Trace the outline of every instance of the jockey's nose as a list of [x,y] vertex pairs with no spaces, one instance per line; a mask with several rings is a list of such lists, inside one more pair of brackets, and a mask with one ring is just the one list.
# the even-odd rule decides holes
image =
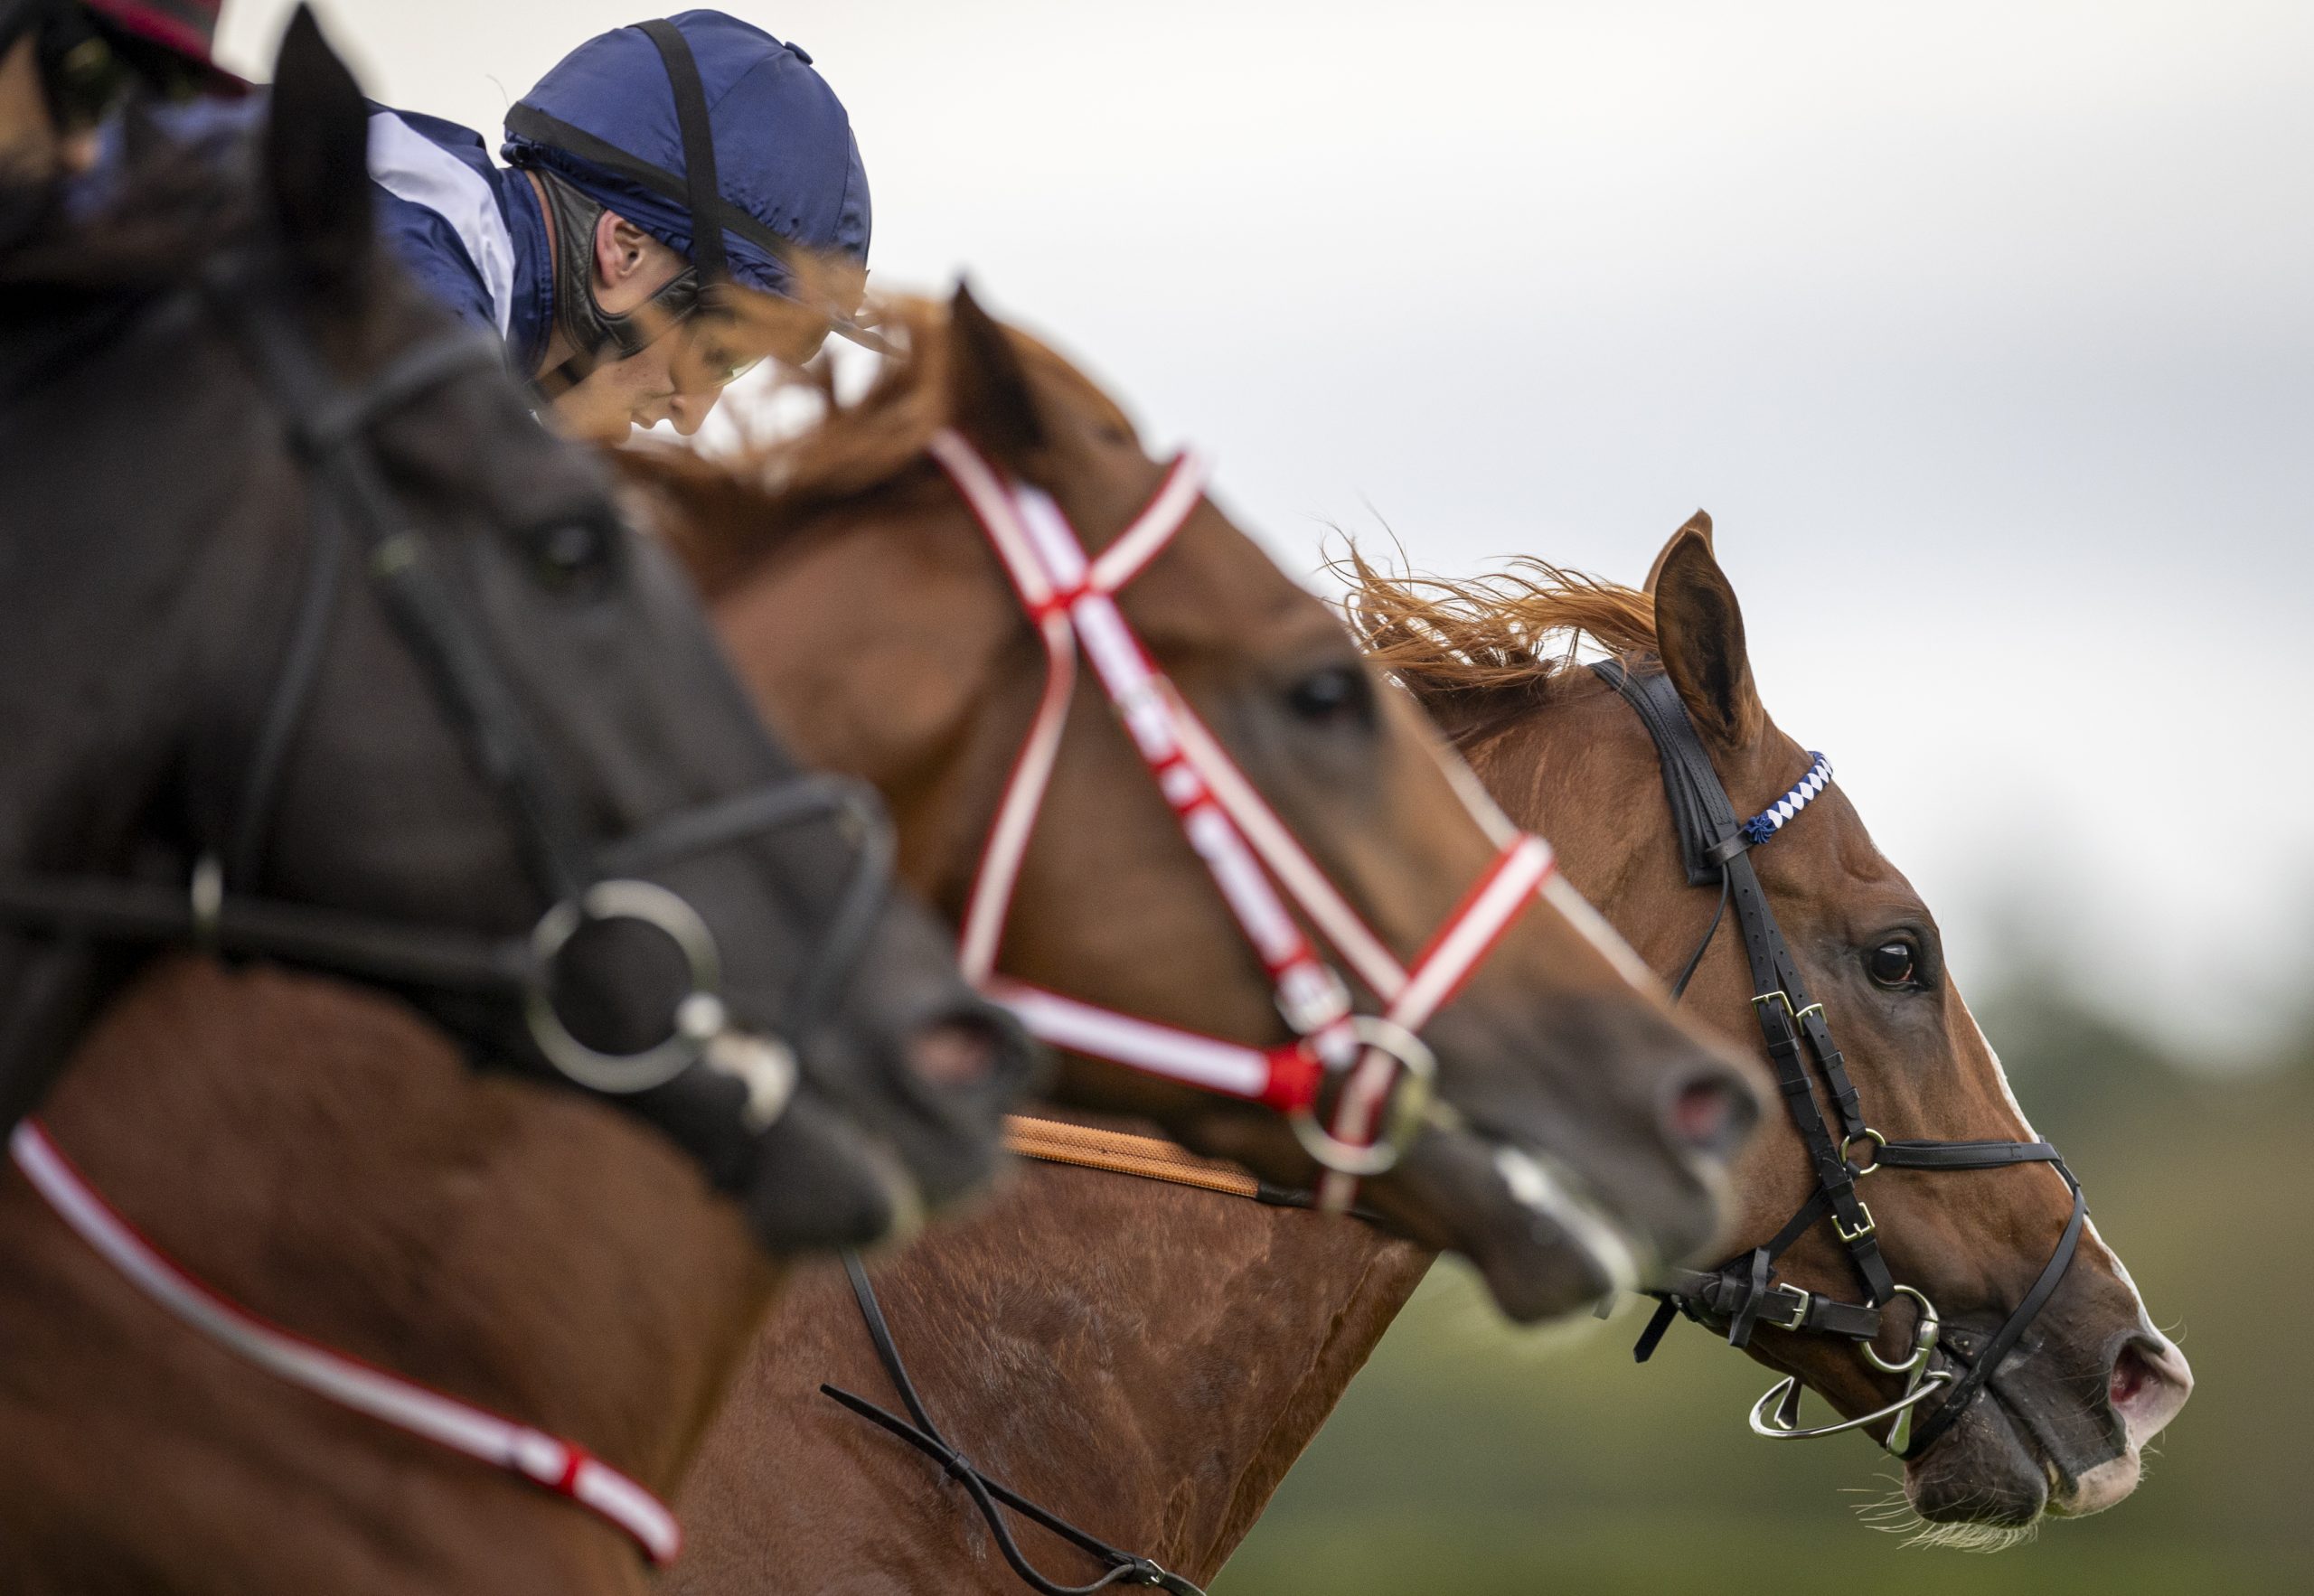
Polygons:
[[698,391],[678,393],[666,401],[667,418],[679,434],[688,437],[697,434],[721,398],[721,388],[711,388]]

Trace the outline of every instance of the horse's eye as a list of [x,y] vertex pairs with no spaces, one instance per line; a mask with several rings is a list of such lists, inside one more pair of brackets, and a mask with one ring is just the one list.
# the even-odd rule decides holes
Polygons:
[[1365,672],[1356,666],[1344,664],[1322,668],[1300,679],[1289,689],[1286,697],[1287,706],[1298,718],[1317,725],[1338,724],[1351,720],[1370,721],[1374,708],[1370,684]]
[[605,567],[612,555],[616,535],[612,528],[605,522],[587,518],[558,523],[533,537],[532,552],[541,578],[550,587],[568,588]]
[[1871,979],[1880,986],[1894,990],[1911,988],[1918,984],[1916,951],[1910,942],[1893,939],[1872,949],[1865,956],[1866,968]]

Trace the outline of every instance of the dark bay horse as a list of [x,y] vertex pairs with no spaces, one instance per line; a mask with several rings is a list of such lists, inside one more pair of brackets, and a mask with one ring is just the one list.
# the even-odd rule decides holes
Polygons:
[[[872,806],[834,805],[764,733],[673,562],[618,522],[596,469],[535,425],[504,376],[387,264],[372,234],[360,92],[303,13],[287,34],[254,177],[221,152],[140,154],[116,212],[34,231],[12,226],[0,268],[0,607],[1,1057],[12,1114],[44,1096],[0,1180],[0,1587],[80,1591],[635,1590],[642,1565],[620,1531],[551,1492],[596,1506],[624,1489],[587,1451],[664,1491],[769,1294],[772,1251],[871,1240],[908,1204],[956,1196],[992,1165],[1001,1110],[1028,1059],[1016,1029],[961,982],[945,933],[870,868],[889,842]],[[246,1349],[320,1342],[396,1375],[403,1410],[512,1414],[504,1475],[259,1373]],[[128,978],[174,915],[200,940],[371,977],[375,988],[174,959]],[[230,1316],[156,1273],[161,1253],[237,1300]],[[87,1188],[27,1185],[74,1165],[127,1220],[108,1230]],[[549,1087],[550,1065],[595,1091]],[[337,1357],[339,1385],[375,1375]]]
[[[876,1284],[927,1410],[977,1468],[1103,1539],[1201,1582],[1221,1568],[1429,1265],[1428,1253],[1369,1228],[1246,1199],[1251,1181],[1193,1170],[1120,1141],[1039,1133],[1086,1167],[1028,1164],[984,1209],[944,1226],[876,1272]],[[1578,635],[1631,662],[1663,661],[1743,813],[1767,807],[1808,767],[1808,756],[1768,718],[1752,685],[1736,600],[1699,530],[1682,531],[1645,593],[1536,568],[1529,579],[1430,587],[1362,572],[1352,611],[1378,657],[1442,719],[1514,816],[1548,816],[1573,877],[1659,970],[1676,971],[1711,908],[1679,865],[1654,746],[1627,706],[1571,654]],[[892,1402],[843,1279],[823,1272],[804,1277],[765,1331],[681,1498],[694,1544],[669,1587],[696,1596],[804,1591],[1020,1591],[963,1492],[922,1456],[823,1397],[823,1381]],[[1952,1431],[1906,1469],[1906,1490],[1921,1516],[1977,1542],[1996,1540],[2043,1513],[2093,1513],[2129,1494],[2146,1443],[2183,1404],[2191,1375],[2093,1230],[2026,1342]],[[1767,896],[1815,995],[1829,1000],[1854,1080],[1891,1136],[2011,1139],[2027,1135],[1993,1056],[1942,972],[1932,917],[1833,788],[1759,851]],[[2031,1285],[2067,1221],[2068,1190],[2045,1168],[1943,1175],[1891,1169],[1870,1181],[1870,1198],[1895,1271],[1955,1320],[1998,1321]],[[1740,1244],[1764,1243],[1783,1225],[1811,1185],[1795,1132],[1781,1122],[1737,1163]],[[1752,1356],[1801,1375],[1849,1414],[1879,1407],[1897,1388],[1836,1343],[1764,1327]],[[1725,938],[1697,971],[1686,1005],[1734,1037],[1756,1037],[1749,971]],[[1784,1254],[1783,1279],[1852,1298],[1847,1258],[1820,1234]],[[1029,1526],[1021,1537],[1050,1575],[1076,1583],[1104,1573],[1103,1563]],[[1879,1346],[1894,1358],[1907,1326],[1891,1325]]]
[[[677,455],[637,458],[630,471],[701,579],[740,671],[780,733],[814,762],[873,781],[899,825],[901,873],[970,933],[991,838],[1051,679],[1038,614],[1017,596],[939,451],[958,432],[1011,476],[1047,493],[1096,551],[1133,548],[1183,468],[1152,460],[1115,403],[1058,354],[998,326],[963,292],[951,306],[896,309],[908,348],[865,398],[744,473]],[[1585,1303],[1632,1258],[1685,1254],[1711,1229],[1712,1148],[1741,1130],[1753,1108],[1736,1075],[1670,1024],[1651,981],[1634,985],[1586,904],[1548,887],[1425,1032],[1447,1109],[1363,1199],[1406,1234],[1472,1255],[1507,1312],[1530,1319]],[[1404,695],[1384,690],[1335,615],[1291,580],[1207,499],[1186,500],[1187,521],[1118,599],[1142,645],[1236,760],[1245,778],[1398,958],[1410,960],[1488,870],[1509,831]],[[1268,1042],[1282,1028],[1271,986],[1116,716],[1089,690],[1069,701],[995,962],[1003,980],[1203,1033]],[[1203,1151],[1236,1159],[1272,1179],[1308,1186],[1313,1165],[1275,1109],[1154,1079],[1071,1049],[1055,1094],[1064,1103],[1143,1115]],[[1603,1257],[1595,1221],[1542,1201],[1549,1184],[1581,1192],[1595,1219],[1632,1240],[1628,1257]]]

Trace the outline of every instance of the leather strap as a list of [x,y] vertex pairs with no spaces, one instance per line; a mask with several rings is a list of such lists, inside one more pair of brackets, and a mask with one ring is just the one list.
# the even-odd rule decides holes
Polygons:
[[[1844,1137],[1860,1136],[1866,1128],[1857,1094],[1779,928],[1751,859],[1741,825],[1672,681],[1661,671],[1633,673],[1613,660],[1591,667],[1633,707],[1656,744],[1691,885],[1721,884],[1724,904],[1732,904],[1753,981],[1754,1014],[1781,1092],[1815,1172],[1818,1189],[1874,1307],[1892,1299],[1895,1283],[1874,1235],[1876,1226],[1855,1188],[1855,1178],[1820,1106],[1811,1055]],[[1750,1319],[1739,1312],[1736,1326],[1747,1340]],[[1690,975],[1709,941],[1709,933],[1688,964]]]
[[[842,1254],[846,1274],[875,1352],[910,1417],[907,1420],[855,1394],[823,1383],[821,1393],[925,1453],[963,1488],[987,1524],[999,1550],[1017,1576],[1042,1596],[1088,1596],[1104,1590],[1129,1586],[1160,1589],[1176,1596],[1205,1596],[1199,1588],[1151,1561],[1119,1550],[983,1473],[945,1438],[928,1414],[908,1373],[862,1263],[855,1252]],[[1034,1567],[1019,1546],[1002,1509],[1011,1508],[1109,1565],[1101,1576],[1082,1585],[1061,1584]]]
[[1036,1117],[1010,1116],[1005,1124],[1006,1146],[1013,1154],[1040,1161],[1124,1175],[1260,1201],[1266,1185],[1236,1164],[1199,1157],[1170,1141]]
[[669,79],[684,154],[687,195],[692,220],[691,262],[705,283],[717,283],[729,277],[728,255],[721,225],[726,206],[720,189],[711,123],[697,61],[685,37],[671,20],[656,19],[636,24],[658,50]]
[[282,901],[226,895],[202,908],[189,891],[106,878],[21,873],[0,877],[0,924],[104,941],[201,945],[230,955],[276,959],[394,986],[416,986],[437,990],[512,997],[521,990],[533,966],[525,943],[489,938],[447,927],[406,925]]

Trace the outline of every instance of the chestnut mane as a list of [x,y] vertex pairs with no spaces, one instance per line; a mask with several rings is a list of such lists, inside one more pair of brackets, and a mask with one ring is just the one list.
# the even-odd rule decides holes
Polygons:
[[1657,645],[1651,595],[1530,557],[1495,575],[1461,579],[1386,573],[1354,548],[1332,568],[1350,588],[1341,603],[1350,625],[1367,653],[1432,709],[1466,709],[1495,695],[1544,693],[1578,666],[1578,649],[1585,643],[1618,658],[1654,653]]
[[[711,597],[782,544],[804,519],[880,489],[926,462],[926,447],[935,433],[954,422],[957,407],[951,388],[949,305],[923,298],[895,296],[877,300],[870,319],[892,349],[867,391],[849,404],[839,400],[827,363],[820,361],[795,384],[814,388],[823,413],[816,423],[795,437],[752,439],[711,457],[673,446],[640,446],[621,454],[621,470],[644,489],[679,502],[683,509],[666,530],[673,547]],[[1006,332],[1037,390],[1132,437],[1136,430],[1118,405],[1065,358],[1032,337],[1008,325]],[[741,313],[769,317],[787,314],[781,301],[766,301]]]

